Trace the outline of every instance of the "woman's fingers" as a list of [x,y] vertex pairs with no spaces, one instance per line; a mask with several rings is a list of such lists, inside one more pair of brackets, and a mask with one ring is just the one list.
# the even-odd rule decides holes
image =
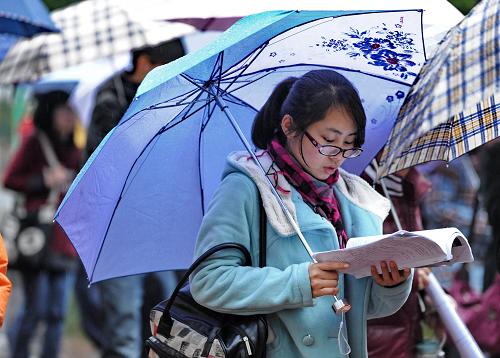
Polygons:
[[381,274],[378,273],[377,269],[373,264],[371,267],[371,273],[373,278],[379,285],[386,286],[393,286],[398,284],[402,282],[407,279],[410,273],[410,269],[406,268],[403,270],[398,270],[397,264],[392,260],[388,265],[386,261],[380,263],[381,269]]
[[314,297],[318,297],[328,295],[337,295],[339,291],[338,287],[333,288],[331,287],[326,287],[319,290],[318,291],[318,295]]
[[386,262],[384,261],[382,262],[381,263],[381,268],[383,281],[387,282],[391,282],[392,280],[391,275],[389,272],[388,266]]
[[324,263],[314,263],[309,266],[309,276],[311,284],[312,296],[314,297],[318,297],[326,295],[334,295],[338,293],[338,281],[339,275],[337,270],[342,269],[348,267],[348,265],[344,263],[336,262],[326,262]]
[[313,264],[322,270],[327,271],[341,270],[349,267],[349,265],[348,263],[338,262],[319,262],[321,263],[317,263]]
[[383,286],[384,284],[384,282],[381,276],[382,275],[379,275],[375,266],[373,264],[371,267],[371,272],[372,276],[376,283]]

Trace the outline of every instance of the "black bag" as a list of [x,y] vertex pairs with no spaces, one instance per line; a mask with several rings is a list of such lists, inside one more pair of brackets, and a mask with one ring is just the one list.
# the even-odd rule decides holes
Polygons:
[[[57,206],[58,200],[60,193],[58,189],[52,189],[49,194],[46,203],[41,206],[37,211],[26,212],[23,201],[19,195],[17,195],[13,210],[3,218],[1,225],[9,259],[9,267],[15,269],[26,271],[37,271],[43,269],[54,271],[62,271],[70,269],[76,265],[76,260],[72,257],[67,256],[50,249],[54,234],[53,229],[53,219]],[[38,132],[37,137],[40,143],[42,151],[50,167],[60,166],[60,164],[47,136],[42,132]]]
[[44,223],[40,222],[38,212],[34,212],[21,216],[14,214],[10,214],[4,218],[2,226],[5,230],[4,237],[9,259],[9,268],[25,271],[37,271],[43,268],[45,257],[48,251],[49,241],[52,231],[52,223]]
[[[264,315],[252,315],[248,316],[220,313],[209,309],[197,303],[191,296],[189,285],[184,286],[190,275],[199,265],[203,261],[215,252],[229,248],[241,250],[245,257],[245,265],[251,266],[251,255],[243,245],[235,243],[224,243],[216,246],[208,250],[193,263],[179,282],[170,299],[162,302],[152,309],[150,317],[153,335],[145,341],[150,357],[158,357],[162,358],[171,357],[179,358],[192,357],[212,357],[216,358],[265,357],[268,328],[266,319]],[[266,216],[261,203],[260,218],[259,267],[264,267],[266,259]]]

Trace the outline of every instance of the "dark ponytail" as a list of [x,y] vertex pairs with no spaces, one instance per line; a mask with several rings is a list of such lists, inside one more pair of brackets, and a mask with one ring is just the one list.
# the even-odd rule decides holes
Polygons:
[[289,77],[278,84],[262,108],[257,114],[254,120],[252,130],[252,139],[256,147],[262,149],[266,149],[273,138],[277,135],[280,140],[285,141],[284,135],[280,127],[283,114],[281,113],[282,105],[290,91],[293,85],[297,81],[297,77]]
[[339,73],[332,70],[321,69],[309,71],[299,78],[290,77],[279,83],[265,104],[255,117],[252,130],[252,139],[257,148],[266,149],[275,136],[285,145],[287,139],[281,129],[281,120],[285,114],[289,114],[293,119],[291,130],[298,136],[302,135],[310,125],[323,119],[331,108],[341,108],[349,115],[356,125],[357,133],[353,146],[360,147],[364,144],[365,136],[366,115],[357,91],[348,79]]

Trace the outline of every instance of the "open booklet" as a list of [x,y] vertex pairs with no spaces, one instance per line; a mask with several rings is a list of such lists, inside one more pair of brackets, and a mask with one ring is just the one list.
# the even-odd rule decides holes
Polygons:
[[353,275],[358,278],[367,276],[371,276],[371,264],[380,269],[380,261],[395,261],[399,268],[449,265],[460,262],[473,262],[473,257],[469,243],[463,234],[456,227],[411,232],[403,230],[388,235],[384,235],[350,238],[345,249],[320,252],[314,254],[315,259],[319,262],[337,261],[350,263],[350,267],[342,271]]

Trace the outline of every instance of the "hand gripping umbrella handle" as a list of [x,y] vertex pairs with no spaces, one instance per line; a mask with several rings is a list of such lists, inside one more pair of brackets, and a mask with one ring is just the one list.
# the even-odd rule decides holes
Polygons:
[[[313,256],[313,252],[308,244],[299,227],[272,183],[270,178],[266,175],[266,171],[262,166],[233,116],[224,101],[220,96],[214,95],[214,98],[217,104],[226,116],[248,152],[252,157],[255,162],[263,172],[266,179],[273,194],[277,200],[282,210],[296,233],[311,259],[313,263],[317,263],[317,261]],[[336,314],[341,314],[349,311],[351,307],[349,304],[338,298],[334,295],[333,297],[334,301],[332,308]]]

